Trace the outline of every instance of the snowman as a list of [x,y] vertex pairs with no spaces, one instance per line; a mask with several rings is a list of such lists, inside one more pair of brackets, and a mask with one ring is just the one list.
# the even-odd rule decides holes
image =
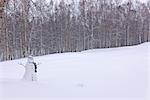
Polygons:
[[33,57],[31,56],[29,56],[26,64],[24,67],[25,67],[25,73],[23,77],[23,80],[30,81],[37,81],[37,65],[34,61]]

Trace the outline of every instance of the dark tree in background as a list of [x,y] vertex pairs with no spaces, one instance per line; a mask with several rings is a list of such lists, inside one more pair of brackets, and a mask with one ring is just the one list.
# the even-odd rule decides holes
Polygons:
[[0,0],[0,61],[9,60],[26,57],[30,54],[36,56],[45,55],[54,53],[73,52],[77,52],[89,49],[102,48],[109,48],[114,47],[129,46],[139,44],[150,41],[150,0],[146,3],[142,3],[138,1],[128,0],[124,3],[120,0],[79,0],[79,3],[75,0],[70,0],[69,3],[64,0],[60,0],[60,2],[56,2],[55,0],[5,0]]

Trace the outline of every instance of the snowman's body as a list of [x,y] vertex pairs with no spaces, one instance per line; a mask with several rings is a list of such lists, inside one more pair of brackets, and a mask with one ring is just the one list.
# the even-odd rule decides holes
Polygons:
[[37,81],[37,75],[34,63],[33,57],[29,56],[31,57],[28,57],[28,60],[25,66],[25,73],[23,77],[23,80],[32,81]]

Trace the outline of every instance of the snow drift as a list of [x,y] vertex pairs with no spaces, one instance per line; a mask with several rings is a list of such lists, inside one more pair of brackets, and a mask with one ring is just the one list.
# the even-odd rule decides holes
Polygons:
[[150,43],[144,43],[144,44],[136,46],[118,48],[104,49],[100,49],[90,50],[82,52],[74,53],[55,54],[39,57],[35,57],[35,61],[41,63],[38,66],[38,82],[28,82],[20,81],[24,73],[24,68],[17,63],[24,63],[25,65],[27,59],[22,59],[10,61],[2,62],[0,64],[0,100],[8,100],[6,99],[15,100],[24,100],[22,99],[31,100],[37,100],[39,99],[44,100],[48,99],[57,100],[100,100],[150,100],[149,93],[150,95],[150,68],[149,64],[150,58],[150,53],[149,46],[150,48]]

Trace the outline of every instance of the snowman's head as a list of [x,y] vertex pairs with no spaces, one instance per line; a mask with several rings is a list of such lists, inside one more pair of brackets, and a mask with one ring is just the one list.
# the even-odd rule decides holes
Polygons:
[[28,61],[29,63],[33,63],[34,61],[33,57],[32,56],[28,56]]

